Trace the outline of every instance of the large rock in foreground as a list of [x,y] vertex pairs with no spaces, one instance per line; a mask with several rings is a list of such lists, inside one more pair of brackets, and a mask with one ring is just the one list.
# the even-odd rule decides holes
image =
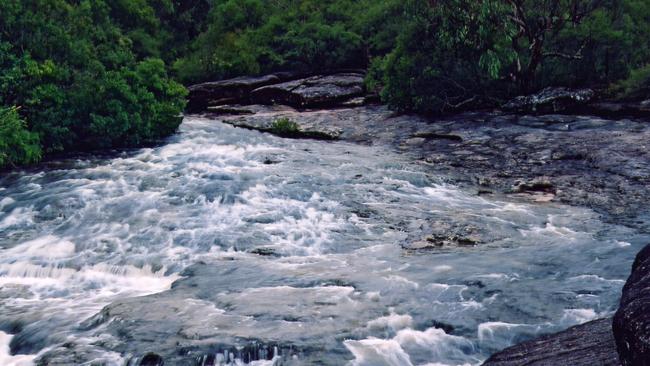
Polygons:
[[261,104],[283,104],[299,108],[314,107],[328,107],[335,106],[343,102],[364,94],[364,75],[357,73],[342,73],[323,76],[318,76],[262,87],[257,89],[252,92],[251,97],[254,102]]
[[637,254],[631,273],[623,289],[620,306],[614,317],[613,327],[618,351],[623,365],[650,365],[650,244]]
[[503,109],[507,111],[526,113],[548,113],[569,112],[589,102],[594,96],[594,91],[590,89],[572,89],[561,87],[556,88],[552,87],[548,87],[535,94],[524,96],[520,96],[515,98],[503,105]]
[[595,366],[620,365],[616,351],[612,330],[611,319],[600,319],[570,328],[564,331],[546,336],[510,347],[491,356],[483,365],[488,366],[556,366],[560,365],[583,366]]

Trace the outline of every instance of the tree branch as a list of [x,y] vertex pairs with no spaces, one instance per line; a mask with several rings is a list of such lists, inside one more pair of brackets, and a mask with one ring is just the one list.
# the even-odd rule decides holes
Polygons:
[[581,46],[576,52],[576,53],[572,55],[560,52],[545,52],[541,55],[544,57],[555,57],[574,60],[579,60],[583,59],[582,51],[585,47],[586,46],[586,42],[584,42]]

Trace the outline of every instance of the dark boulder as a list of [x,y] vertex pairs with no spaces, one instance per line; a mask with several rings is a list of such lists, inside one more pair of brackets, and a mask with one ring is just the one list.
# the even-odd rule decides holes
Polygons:
[[507,111],[521,113],[547,113],[570,112],[587,103],[594,97],[594,91],[590,89],[572,89],[561,87],[548,87],[535,94],[516,97],[501,107]]
[[164,364],[163,358],[159,355],[154,353],[147,353],[142,359],[139,364],[139,366],[163,366]]
[[650,244],[638,253],[632,267],[632,272],[623,289],[620,306],[614,317],[613,328],[620,360],[623,365],[650,365]]
[[555,366],[560,365],[585,366],[600,365],[598,366],[620,365],[612,333],[611,319],[600,319],[570,328],[562,332],[548,335],[510,347],[491,356],[483,365],[488,366]]
[[320,107],[328,107],[337,106],[355,97],[363,96],[365,91],[363,74],[357,73],[338,73],[340,74],[322,75],[261,87],[252,91],[251,98],[255,103],[264,104],[283,104],[299,108]]
[[280,83],[282,79],[276,75],[268,75],[259,77],[240,77],[231,79],[212,82],[208,82],[194,85],[188,87],[189,95],[188,97],[189,101],[187,107],[188,111],[200,111],[204,110],[209,106],[229,104],[247,104],[249,101],[249,97],[252,90],[270,84]]

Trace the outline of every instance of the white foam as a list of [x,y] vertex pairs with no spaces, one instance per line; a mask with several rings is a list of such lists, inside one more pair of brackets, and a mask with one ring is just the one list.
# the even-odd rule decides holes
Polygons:
[[5,209],[3,208],[11,204],[15,203],[15,201],[13,198],[9,197],[5,197],[0,200],[0,210]]
[[522,324],[518,324],[502,322],[487,322],[479,324],[477,334],[479,342],[484,342],[489,340],[493,341],[497,333],[512,333],[513,329],[524,327],[528,327],[530,325]]
[[47,235],[36,239],[25,242],[7,250],[0,252],[5,258],[9,257],[14,260],[28,258],[59,259],[69,257],[75,255],[75,244],[70,241],[51,235]]
[[[0,285],[19,285],[28,286],[31,291],[39,296],[40,306],[48,306],[48,301],[52,300],[50,306],[69,308],[84,309],[84,315],[91,315],[113,299],[118,297],[139,296],[160,292],[169,289],[174,281],[180,277],[175,274],[165,276],[165,267],[154,272],[150,266],[141,267],[109,265],[102,263],[90,266],[85,266],[78,269],[62,267],[58,265],[43,265],[21,262],[0,264]],[[61,299],[56,295],[50,298],[51,291],[56,289],[65,290],[68,294]],[[24,303],[32,300],[21,298],[12,298],[11,303]]]
[[13,226],[17,226],[23,224],[33,224],[33,212],[31,208],[18,207],[14,209],[6,216],[0,222],[0,229],[5,229]]
[[581,275],[569,278],[569,280],[591,280],[601,282],[609,282],[619,284],[624,284],[626,280],[614,279],[606,279],[597,275],[589,274],[585,275]]
[[390,282],[400,285],[404,285],[417,289],[419,288],[419,284],[417,282],[410,280],[405,277],[398,275],[389,275],[386,277],[384,277],[384,279]]
[[440,365],[454,365],[477,362],[476,358],[468,355],[474,352],[474,344],[465,338],[446,334],[442,329],[430,328],[424,331],[420,331],[409,328],[401,329],[392,339],[380,339],[372,337],[361,340],[348,340],[343,343],[353,354],[355,358],[351,364],[357,366],[385,365],[390,366],[413,365],[411,355],[427,355],[429,359]]
[[560,321],[560,323],[566,326],[581,324],[595,319],[598,317],[598,313],[593,309],[566,309]]
[[374,338],[359,340],[348,340],[344,341],[344,345],[355,357],[351,364],[355,366],[412,366],[409,355],[404,351],[399,343],[395,340],[385,340]]
[[520,230],[521,234],[526,237],[535,236],[539,236],[546,237],[550,236],[555,237],[559,237],[566,240],[574,241],[578,239],[581,233],[573,230],[567,227],[561,226],[556,226],[548,221],[544,227],[534,227],[530,229],[524,230]]
[[411,316],[406,314],[402,315],[396,314],[392,309],[390,313],[392,314],[375,319],[368,322],[367,327],[371,329],[378,329],[380,330],[388,328],[392,329],[393,331],[397,331],[406,328],[412,327],[413,323],[413,320]]
[[11,355],[9,345],[11,340],[13,336],[1,331],[0,332],[0,365],[7,366],[30,366],[34,364],[34,361],[37,355]]

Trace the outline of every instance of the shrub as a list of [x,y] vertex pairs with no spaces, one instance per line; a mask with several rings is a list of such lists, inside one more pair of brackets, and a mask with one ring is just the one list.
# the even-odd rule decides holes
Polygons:
[[39,161],[41,157],[41,150],[38,135],[27,130],[25,121],[21,119],[15,107],[4,107],[0,106],[0,168],[22,164],[27,164]]
[[294,136],[300,132],[298,124],[286,117],[281,118],[277,119],[272,123],[270,128],[271,132],[280,136]]
[[613,85],[613,90],[617,97],[627,99],[646,99],[650,98],[650,64],[645,66],[631,71],[629,77]]

